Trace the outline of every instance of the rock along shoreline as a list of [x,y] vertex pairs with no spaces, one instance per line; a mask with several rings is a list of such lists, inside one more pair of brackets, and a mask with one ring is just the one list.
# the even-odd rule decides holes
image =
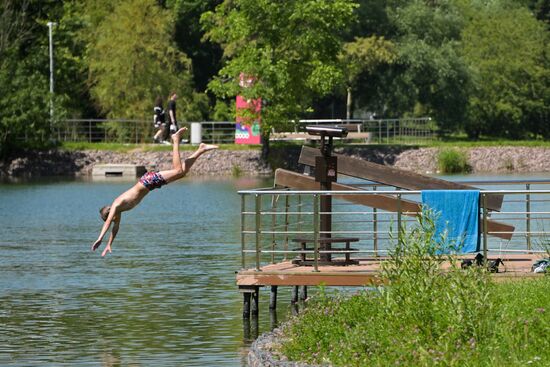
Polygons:
[[[84,176],[91,175],[94,164],[120,163],[142,165],[149,169],[163,170],[171,167],[171,151],[151,152],[135,151],[122,153],[109,151],[87,150],[77,151],[49,150],[47,151],[28,151],[0,162],[0,178],[5,178],[52,176]],[[269,175],[273,173],[273,169],[279,167],[295,170],[301,169],[297,163],[300,151],[300,146],[289,146],[282,148],[272,148],[270,152],[270,164],[261,163],[260,150],[218,150],[207,153],[197,161],[189,175],[194,176]],[[550,148],[536,147],[486,147],[466,149],[472,173],[517,173],[541,173],[550,172]],[[423,174],[437,174],[437,148],[383,147],[347,146],[334,149],[337,153]],[[182,151],[181,156],[183,160],[192,153],[191,151]]]

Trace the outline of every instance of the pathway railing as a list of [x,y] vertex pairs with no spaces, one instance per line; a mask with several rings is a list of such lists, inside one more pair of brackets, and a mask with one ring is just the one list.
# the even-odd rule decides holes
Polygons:
[[[54,129],[53,137],[59,141],[68,142],[94,142],[117,143],[130,143],[134,144],[149,143],[153,143],[153,137],[156,131],[151,121],[126,119],[69,119],[57,123]],[[200,122],[201,126],[201,141],[206,143],[227,144],[234,143],[235,129],[235,123],[224,121],[206,122]],[[180,126],[190,126],[191,122],[181,122]]]
[[[415,216],[420,213],[402,210],[399,204],[396,213],[360,205],[346,200],[346,196],[369,196],[382,195],[397,199],[400,204],[409,201],[420,202],[421,191],[406,191],[373,185],[361,191],[301,191],[272,188],[240,191],[241,201],[241,241],[242,269],[253,266],[257,271],[265,264],[279,262],[293,258],[302,253],[312,254],[315,263],[313,269],[318,271],[317,258],[324,253],[318,240],[323,236],[338,237],[357,237],[359,241],[353,244],[354,249],[337,251],[330,250],[330,254],[347,254],[356,259],[366,256],[380,256],[386,254],[400,234],[399,228],[405,230],[416,221]],[[480,212],[481,250],[485,253],[544,253],[550,250],[550,181],[534,180],[535,181],[466,182],[470,184],[489,186],[501,186],[501,189],[480,189]],[[490,211],[484,204],[490,195],[505,195],[501,211]],[[314,244],[311,250],[294,249],[298,246],[292,240],[298,237],[310,237]],[[487,221],[496,221],[516,227],[513,231],[491,231]],[[330,231],[321,231],[319,224],[320,215],[332,215],[332,227]],[[332,212],[326,213],[321,211],[319,202],[323,196],[332,196]]]
[[371,143],[386,144],[418,144],[430,142],[438,139],[438,128],[434,121],[428,117],[423,117],[419,118],[381,119],[353,119],[349,120],[343,119],[315,119],[299,120],[294,126],[295,132],[304,132],[307,125],[313,125],[317,124],[346,126],[351,133],[350,137],[353,137],[353,132],[362,133],[361,136],[368,134],[367,141]]
[[[437,139],[437,127],[431,119],[425,118],[388,119],[366,120],[349,120],[333,119],[301,120],[293,125],[294,132],[305,132],[305,125],[322,124],[341,125],[349,128],[352,138],[354,133],[360,133],[361,139],[372,143],[395,144],[417,144],[429,142]],[[86,142],[129,143],[135,144],[146,143],[152,143],[152,138],[156,130],[151,121],[135,119],[69,119],[56,123],[53,130],[53,135],[56,140],[66,142]],[[208,143],[225,144],[234,144],[235,132],[235,122],[227,121],[202,121],[201,126],[201,141]],[[180,125],[190,126],[191,122],[181,122]]]

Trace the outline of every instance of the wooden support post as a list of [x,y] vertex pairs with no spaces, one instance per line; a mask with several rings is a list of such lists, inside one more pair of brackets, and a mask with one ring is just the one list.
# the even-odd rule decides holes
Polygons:
[[243,339],[246,341],[251,340],[250,335],[251,329],[250,318],[243,318]]
[[259,334],[259,318],[257,317],[253,317],[251,321],[251,329],[250,336],[251,340],[254,340],[258,338]]
[[277,314],[276,310],[270,310],[270,329],[272,330],[278,327],[278,323]]
[[277,293],[278,287],[276,286],[271,286],[270,299],[269,309],[271,310],[275,310],[276,309],[277,297]]
[[294,304],[298,302],[298,290],[299,286],[292,286],[292,292],[291,299],[291,303]]
[[243,293],[243,318],[248,319],[250,316],[250,305],[251,293],[245,292],[247,293]]
[[294,316],[298,315],[299,312],[298,303],[291,303],[291,307],[290,305],[292,315]]
[[251,312],[253,316],[257,316],[259,313],[259,287],[255,287],[255,290],[253,294],[252,292],[252,308]]
[[307,298],[307,285],[306,287],[305,285],[300,287],[300,299],[301,301],[305,301]]

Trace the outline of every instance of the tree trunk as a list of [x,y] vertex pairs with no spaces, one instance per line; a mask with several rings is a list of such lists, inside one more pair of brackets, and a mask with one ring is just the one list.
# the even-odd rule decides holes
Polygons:
[[268,160],[270,149],[269,145],[269,141],[270,131],[262,131],[261,136],[261,142],[262,146],[261,151],[261,158],[262,162],[266,165],[268,164]]
[[351,119],[352,99],[352,94],[351,87],[348,87],[347,90],[347,94],[346,113],[346,119],[349,120]]

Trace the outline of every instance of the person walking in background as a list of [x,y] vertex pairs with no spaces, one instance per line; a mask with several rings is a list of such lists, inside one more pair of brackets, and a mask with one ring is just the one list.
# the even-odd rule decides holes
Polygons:
[[170,99],[168,103],[168,108],[170,127],[170,132],[173,133],[179,130],[176,117],[176,107],[177,93],[173,90],[170,95]]
[[157,130],[153,138],[154,143],[159,143],[165,140],[166,133],[167,128],[165,116],[165,112],[162,105],[162,98],[158,95],[155,101],[154,112],[153,122],[154,120],[154,126]]

